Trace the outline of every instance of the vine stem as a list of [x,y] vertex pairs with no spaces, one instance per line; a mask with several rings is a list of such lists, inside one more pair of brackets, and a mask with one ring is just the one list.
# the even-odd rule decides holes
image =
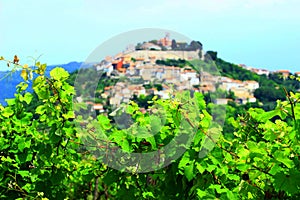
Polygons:
[[97,176],[95,182],[94,194],[94,198],[92,199],[97,200],[98,199],[99,193],[98,189],[99,181],[99,176]]
[[292,116],[293,120],[296,121],[295,113],[294,108],[294,104],[291,99],[286,89],[286,88],[283,87],[284,93],[285,91],[286,96],[288,99],[291,106]]
[[[8,67],[11,67],[8,65],[13,64],[14,65],[13,70],[17,68],[22,68],[24,67],[20,64],[9,60],[4,59],[0,59],[2,61],[6,62]],[[0,79],[1,80],[3,80],[15,71],[11,71],[13,72],[8,73]]]

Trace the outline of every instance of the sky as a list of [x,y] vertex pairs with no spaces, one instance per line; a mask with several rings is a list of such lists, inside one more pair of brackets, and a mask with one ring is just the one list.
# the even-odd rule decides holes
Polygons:
[[[43,0],[0,0],[0,56],[11,59],[16,53],[22,63],[31,63],[33,58],[38,58],[41,54],[40,61],[50,64],[62,64],[74,61],[86,61],[97,48],[118,35],[122,37],[124,33],[138,29],[151,28],[165,29],[179,33],[193,40],[201,41],[205,51],[212,50],[218,52],[218,57],[233,63],[272,70],[287,69],[293,72],[300,71],[299,51],[300,43],[300,0],[153,0],[149,1],[137,0],[122,1],[118,0]],[[0,63],[0,70],[7,70],[5,63]],[[99,53],[99,61],[103,60],[101,56]],[[128,40],[135,38],[133,34]]]

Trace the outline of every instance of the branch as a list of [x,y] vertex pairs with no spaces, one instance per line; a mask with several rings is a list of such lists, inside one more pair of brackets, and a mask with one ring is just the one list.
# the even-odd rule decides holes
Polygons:
[[288,98],[289,102],[291,105],[292,117],[295,122],[296,120],[294,108],[294,105],[286,89],[286,88],[283,87],[283,89],[285,93],[287,98]]
[[97,200],[99,195],[98,189],[99,181],[99,176],[97,176],[95,182],[94,194],[94,198],[92,199]]

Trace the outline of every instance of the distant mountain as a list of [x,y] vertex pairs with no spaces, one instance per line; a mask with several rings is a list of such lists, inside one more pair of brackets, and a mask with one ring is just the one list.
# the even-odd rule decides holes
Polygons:
[[[2,105],[6,105],[6,103],[5,99],[12,98],[13,98],[16,90],[16,86],[22,81],[23,81],[22,77],[20,75],[20,71],[17,71],[9,75],[10,71],[0,71],[0,102]],[[50,72],[53,68],[58,67],[62,67],[70,73],[71,73],[82,67],[88,67],[92,65],[93,64],[88,64],[81,62],[71,62],[67,64],[55,65],[51,65],[47,66],[46,75],[49,75]],[[3,79],[1,78],[6,77]],[[31,83],[32,82],[28,83],[31,84]]]

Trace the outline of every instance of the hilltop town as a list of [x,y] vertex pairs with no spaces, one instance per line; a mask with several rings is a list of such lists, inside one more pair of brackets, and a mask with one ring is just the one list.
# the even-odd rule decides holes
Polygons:
[[[169,98],[176,91],[189,90],[193,92],[200,92],[204,93],[213,92],[217,90],[222,90],[228,92],[233,92],[235,97],[235,101],[240,104],[244,104],[248,102],[257,102],[253,92],[260,87],[258,81],[249,80],[241,81],[226,77],[216,73],[211,73],[207,69],[214,66],[207,64],[208,55],[203,52],[202,43],[195,41],[189,43],[182,41],[171,40],[169,34],[158,40],[154,40],[137,44],[136,46],[128,48],[124,51],[112,56],[108,56],[98,64],[95,65],[97,71],[103,71],[111,79],[118,79],[123,76],[123,81],[119,81],[114,85],[105,87],[101,94],[101,99],[107,99],[110,105],[117,108],[122,102],[127,103],[132,99],[133,95],[138,96],[156,95],[164,99]],[[213,99],[214,104],[225,104],[233,100],[222,96]],[[250,70],[260,75],[263,74],[269,75],[270,71],[250,68],[244,65],[240,65],[240,67]],[[93,104],[93,109],[101,112],[105,112],[104,105],[99,103]],[[190,64],[195,62],[199,65]],[[283,72],[283,75],[288,74]]]

